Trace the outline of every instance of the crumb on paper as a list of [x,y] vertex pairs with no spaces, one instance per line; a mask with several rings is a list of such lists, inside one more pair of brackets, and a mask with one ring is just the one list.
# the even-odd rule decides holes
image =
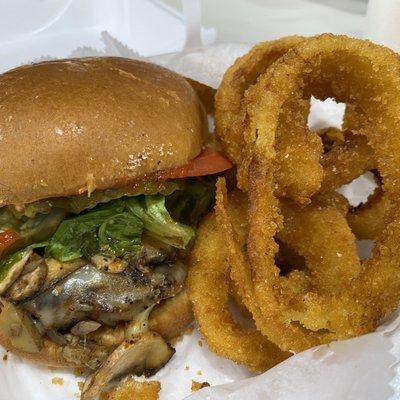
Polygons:
[[7,353],[3,355],[3,361],[5,361],[5,363],[8,359],[8,354]]
[[207,382],[199,382],[192,380],[191,389],[192,392],[195,392],[205,387],[209,387],[211,385]]
[[160,381],[137,381],[131,378],[129,378],[116,388],[112,390],[101,395],[100,400],[128,400],[132,399],[137,400],[158,400],[161,387]]
[[185,369],[187,372],[190,368],[190,366],[188,365],[187,366],[186,364]]
[[52,380],[52,384],[54,385],[58,385],[61,386],[65,383],[64,382],[63,378],[59,377],[54,377]]
[[199,369],[196,373],[197,375],[202,376],[203,374],[204,373],[200,370]]
[[203,343],[202,340],[199,340],[198,343],[199,347],[203,347]]

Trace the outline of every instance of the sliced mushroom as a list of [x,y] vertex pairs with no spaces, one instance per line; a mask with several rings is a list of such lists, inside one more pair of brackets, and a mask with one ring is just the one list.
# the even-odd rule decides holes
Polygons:
[[85,382],[81,397],[81,400],[96,400],[100,394],[114,386],[125,376],[129,374],[150,376],[154,374],[168,362],[174,353],[174,349],[167,344],[160,335],[153,332],[148,332],[124,342],[120,346],[115,349],[98,370],[90,377]]
[[68,328],[80,321],[89,319],[106,325],[113,326],[119,321],[131,321],[140,313],[161,300],[172,296],[181,290],[186,274],[186,269],[180,262],[170,265],[160,265],[154,268],[131,268],[121,275],[102,272],[92,265],[87,265],[74,272],[58,283],[33,299],[23,303],[23,307],[32,315],[39,319],[45,328]]
[[7,338],[10,344],[16,349],[30,353],[37,353],[41,351],[43,340],[42,342],[42,337],[31,319],[27,314],[7,300],[0,298],[0,330]]
[[126,324],[125,329],[125,339],[127,340],[131,338],[141,334],[148,331],[149,320],[149,316],[151,312],[155,305],[152,305],[145,310],[141,313],[136,316],[135,319]]
[[38,266],[44,262],[44,258],[34,252],[30,255],[29,259],[25,265],[23,272],[23,274],[31,272],[37,268]]
[[88,263],[83,259],[78,259],[71,262],[61,262],[55,259],[51,258],[46,258],[45,262],[47,266],[47,275],[46,280],[43,287],[44,290],[54,285],[59,281]]
[[114,327],[102,326],[97,330],[93,332],[88,335],[87,339],[105,347],[115,347],[121,344],[125,339],[126,322],[120,322]]
[[149,329],[158,333],[167,340],[169,340],[183,334],[192,322],[194,317],[193,315],[191,303],[188,297],[186,290],[184,289],[174,297],[164,300],[153,309],[149,317]]
[[[33,263],[27,263],[23,272],[23,273],[6,292],[6,298],[12,301],[17,302],[30,298],[38,292],[42,286],[46,278],[47,268],[43,261],[38,260]],[[25,271],[31,269],[31,268],[35,268],[29,272],[25,273]]]
[[154,306],[150,306],[148,309],[137,315],[134,320],[127,322],[123,322],[118,324],[114,327],[103,326],[96,331],[91,333],[87,337],[87,339],[96,343],[108,347],[115,347],[121,344],[124,340],[128,340],[135,336],[143,333],[148,330],[148,322],[149,316]]
[[0,272],[0,295],[3,295],[9,287],[13,284],[23,271],[24,267],[32,253],[32,250],[22,250],[8,257],[5,261]]

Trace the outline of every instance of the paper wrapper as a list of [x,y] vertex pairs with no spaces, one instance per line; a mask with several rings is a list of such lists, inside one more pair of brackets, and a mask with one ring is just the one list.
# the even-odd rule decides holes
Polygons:
[[[396,312],[378,331],[361,337],[312,349],[296,355],[263,374],[254,377],[243,367],[218,357],[209,351],[196,329],[176,344],[176,355],[153,379],[160,380],[162,385],[160,400],[181,400],[185,398],[193,400],[252,399],[296,400],[311,399],[394,400],[400,398],[400,378],[398,367],[400,356],[400,318]],[[69,371],[51,370],[30,363],[8,353],[0,371],[1,386],[0,400],[18,400],[22,399],[39,400],[63,400],[79,398],[78,383],[83,381],[83,377],[77,377]],[[216,88],[226,68],[241,54],[249,49],[249,45],[221,44],[195,51],[152,57],[151,61],[159,63]],[[316,127],[339,125],[343,109],[332,102],[315,102],[309,124]],[[111,55],[138,58],[137,54],[103,32],[104,51],[98,51],[88,48],[77,49],[71,56]],[[344,194],[357,203],[370,190],[371,182],[368,177],[359,179],[356,184],[344,188]],[[192,381],[207,382],[212,386],[191,394]]]

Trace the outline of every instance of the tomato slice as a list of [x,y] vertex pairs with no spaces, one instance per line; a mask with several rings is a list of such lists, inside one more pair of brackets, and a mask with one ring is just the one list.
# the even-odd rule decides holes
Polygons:
[[9,229],[2,232],[0,232],[0,257],[1,257],[5,250],[6,250],[16,242],[20,240],[21,238],[19,234],[13,230]]
[[232,163],[217,151],[211,148],[205,148],[198,156],[185,165],[180,167],[176,167],[168,170],[160,171],[157,175],[158,180],[162,180],[180,178],[195,177],[215,174],[232,168]]

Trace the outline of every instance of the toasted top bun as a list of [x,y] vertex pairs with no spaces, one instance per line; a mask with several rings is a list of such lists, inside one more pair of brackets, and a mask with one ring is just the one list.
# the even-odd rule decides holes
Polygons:
[[60,60],[19,67],[0,76],[0,205],[29,203],[40,199],[78,194],[95,190],[129,185],[156,171],[183,165],[200,153],[205,129],[204,116],[198,97],[188,82],[182,77],[164,68],[145,62],[121,58],[107,57]]

